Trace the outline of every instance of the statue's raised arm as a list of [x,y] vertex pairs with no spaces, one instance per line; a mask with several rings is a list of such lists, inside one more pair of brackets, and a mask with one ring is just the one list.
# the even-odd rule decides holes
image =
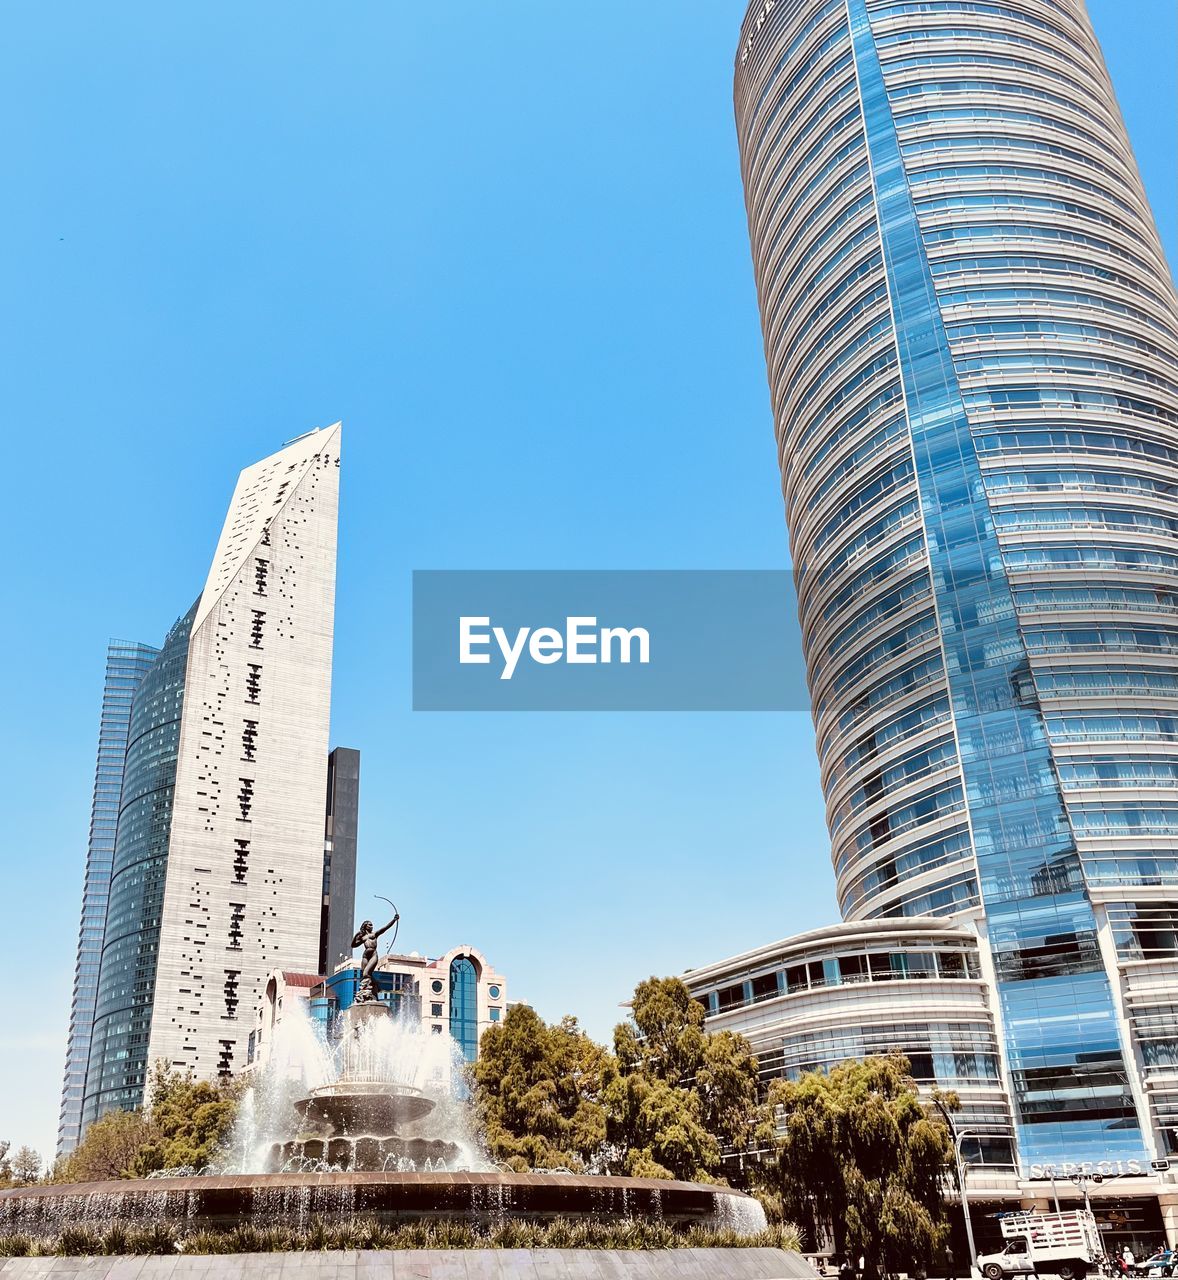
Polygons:
[[399,922],[399,913],[397,913],[389,923],[375,931],[375,937],[378,938]]

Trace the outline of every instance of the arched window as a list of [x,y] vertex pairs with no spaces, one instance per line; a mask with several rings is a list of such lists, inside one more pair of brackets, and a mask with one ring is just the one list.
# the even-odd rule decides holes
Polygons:
[[468,956],[458,956],[451,962],[449,971],[450,993],[449,1031],[451,1036],[459,1045],[467,1062],[473,1062],[477,1056],[478,1033],[477,1009],[478,977],[474,962]]

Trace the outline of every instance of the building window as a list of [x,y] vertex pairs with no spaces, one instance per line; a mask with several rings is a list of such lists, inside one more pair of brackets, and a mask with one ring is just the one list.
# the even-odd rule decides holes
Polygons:
[[720,1011],[736,1008],[744,1003],[744,988],[742,983],[738,983],[731,986],[723,988],[718,991],[718,1007]]
[[489,1011],[489,1017],[491,1022],[499,1022],[501,1017],[501,1010],[498,1008],[491,1008]]
[[866,955],[862,954],[841,955],[838,960],[840,979],[841,983],[853,983],[868,981],[868,967]]
[[937,956],[941,978],[964,978],[966,974],[964,954],[958,952],[942,952]]
[[478,978],[473,960],[466,956],[458,956],[450,964],[450,1034],[460,1047],[467,1061],[473,1062],[477,1056],[478,1039],[477,1018],[477,1000]]
[[439,1018],[443,1016],[443,1005],[440,1003],[431,1003],[431,1017]]
[[752,995],[754,1002],[757,1002],[776,997],[779,993],[778,973],[774,972],[768,974],[760,975],[752,980]]
[[442,1026],[439,1024],[433,1024],[431,1027],[432,1034],[437,1035],[441,1035],[442,1031]]
[[501,993],[499,985],[490,985],[488,989],[488,994],[491,999],[498,1000]]
[[442,993],[445,984],[440,980],[435,979],[431,983],[431,990],[436,994]]

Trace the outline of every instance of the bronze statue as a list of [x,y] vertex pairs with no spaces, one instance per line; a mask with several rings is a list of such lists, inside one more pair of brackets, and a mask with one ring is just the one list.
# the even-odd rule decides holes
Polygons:
[[374,976],[379,960],[377,943],[380,937],[400,921],[398,912],[389,923],[379,929],[374,929],[372,920],[366,920],[361,923],[352,941],[352,948],[363,947],[361,966],[361,979],[354,1003],[360,1004],[374,1002],[377,998],[374,980]]

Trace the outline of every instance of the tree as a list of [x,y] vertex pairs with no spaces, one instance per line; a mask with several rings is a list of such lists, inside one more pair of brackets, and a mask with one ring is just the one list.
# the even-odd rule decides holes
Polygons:
[[488,1029],[481,1040],[479,1057],[470,1070],[475,1086],[476,1110],[490,1155],[517,1170],[567,1167],[581,1172],[595,1160],[605,1140],[605,1115],[601,1100],[602,1082],[609,1055],[580,1030],[575,1018],[567,1017],[553,1026],[545,1023],[530,1007],[519,1005],[510,1009],[502,1022]]
[[[777,1141],[776,1160],[765,1168],[769,1189],[780,1194],[787,1214],[830,1236],[837,1254],[864,1255],[867,1280],[928,1264],[947,1234],[942,1185],[953,1164],[952,1138],[945,1120],[933,1106],[923,1104],[906,1058],[896,1055],[846,1062],[826,1072],[807,1072],[796,1081],[777,1081],[770,1092],[770,1102],[779,1109],[785,1127]],[[951,1093],[942,1097],[954,1108],[958,1100]]]
[[74,1153],[57,1161],[50,1176],[53,1182],[82,1182],[141,1177],[161,1169],[188,1166],[199,1170],[215,1160],[228,1136],[235,1118],[237,1087],[229,1083],[198,1081],[190,1073],[173,1070],[165,1062],[157,1062],[150,1080],[148,1110],[112,1110],[88,1126]]
[[29,1146],[23,1144],[10,1159],[10,1183],[15,1186],[28,1186],[41,1180],[42,1162],[39,1154]]
[[679,979],[650,979],[636,988],[632,1021],[615,1029],[615,1056],[587,1038],[572,1017],[550,1027],[524,1005],[510,1010],[505,1020],[485,1033],[471,1074],[484,1138],[491,1155],[515,1169],[567,1167],[579,1170],[590,1167],[634,1175],[691,1180],[720,1179],[726,1151],[745,1151],[765,1125],[768,1112],[758,1100],[757,1065],[746,1041],[730,1033],[710,1034],[704,1031],[704,1011]]
[[758,1097],[757,1063],[746,1040],[730,1032],[709,1033],[704,1030],[705,1010],[679,978],[651,978],[637,985],[632,1006],[632,1022],[618,1025],[614,1038],[616,1061],[606,1092],[610,1142],[626,1173],[709,1181],[721,1176],[723,1153],[747,1151],[765,1125],[768,1113]]
[[150,1084],[147,1134],[130,1167],[135,1176],[143,1176],[161,1169],[182,1167],[203,1168],[215,1160],[229,1135],[236,1117],[238,1087],[227,1081],[214,1083],[195,1079],[190,1071],[181,1073],[161,1061],[155,1064]]
[[138,1156],[152,1133],[151,1125],[141,1111],[111,1110],[89,1125],[75,1150],[69,1155],[57,1161],[51,1174],[52,1182],[83,1182],[116,1180],[132,1176]]
[[638,1070],[624,1073],[615,1059],[608,1074],[605,1098],[607,1111],[608,1163],[611,1172],[620,1172],[630,1176],[711,1181],[721,1162],[721,1149],[714,1136],[703,1126],[699,1095]]
[[23,1145],[10,1157],[11,1143],[6,1140],[0,1140],[0,1189],[16,1186],[30,1185],[40,1180],[42,1164],[39,1154],[29,1146]]

